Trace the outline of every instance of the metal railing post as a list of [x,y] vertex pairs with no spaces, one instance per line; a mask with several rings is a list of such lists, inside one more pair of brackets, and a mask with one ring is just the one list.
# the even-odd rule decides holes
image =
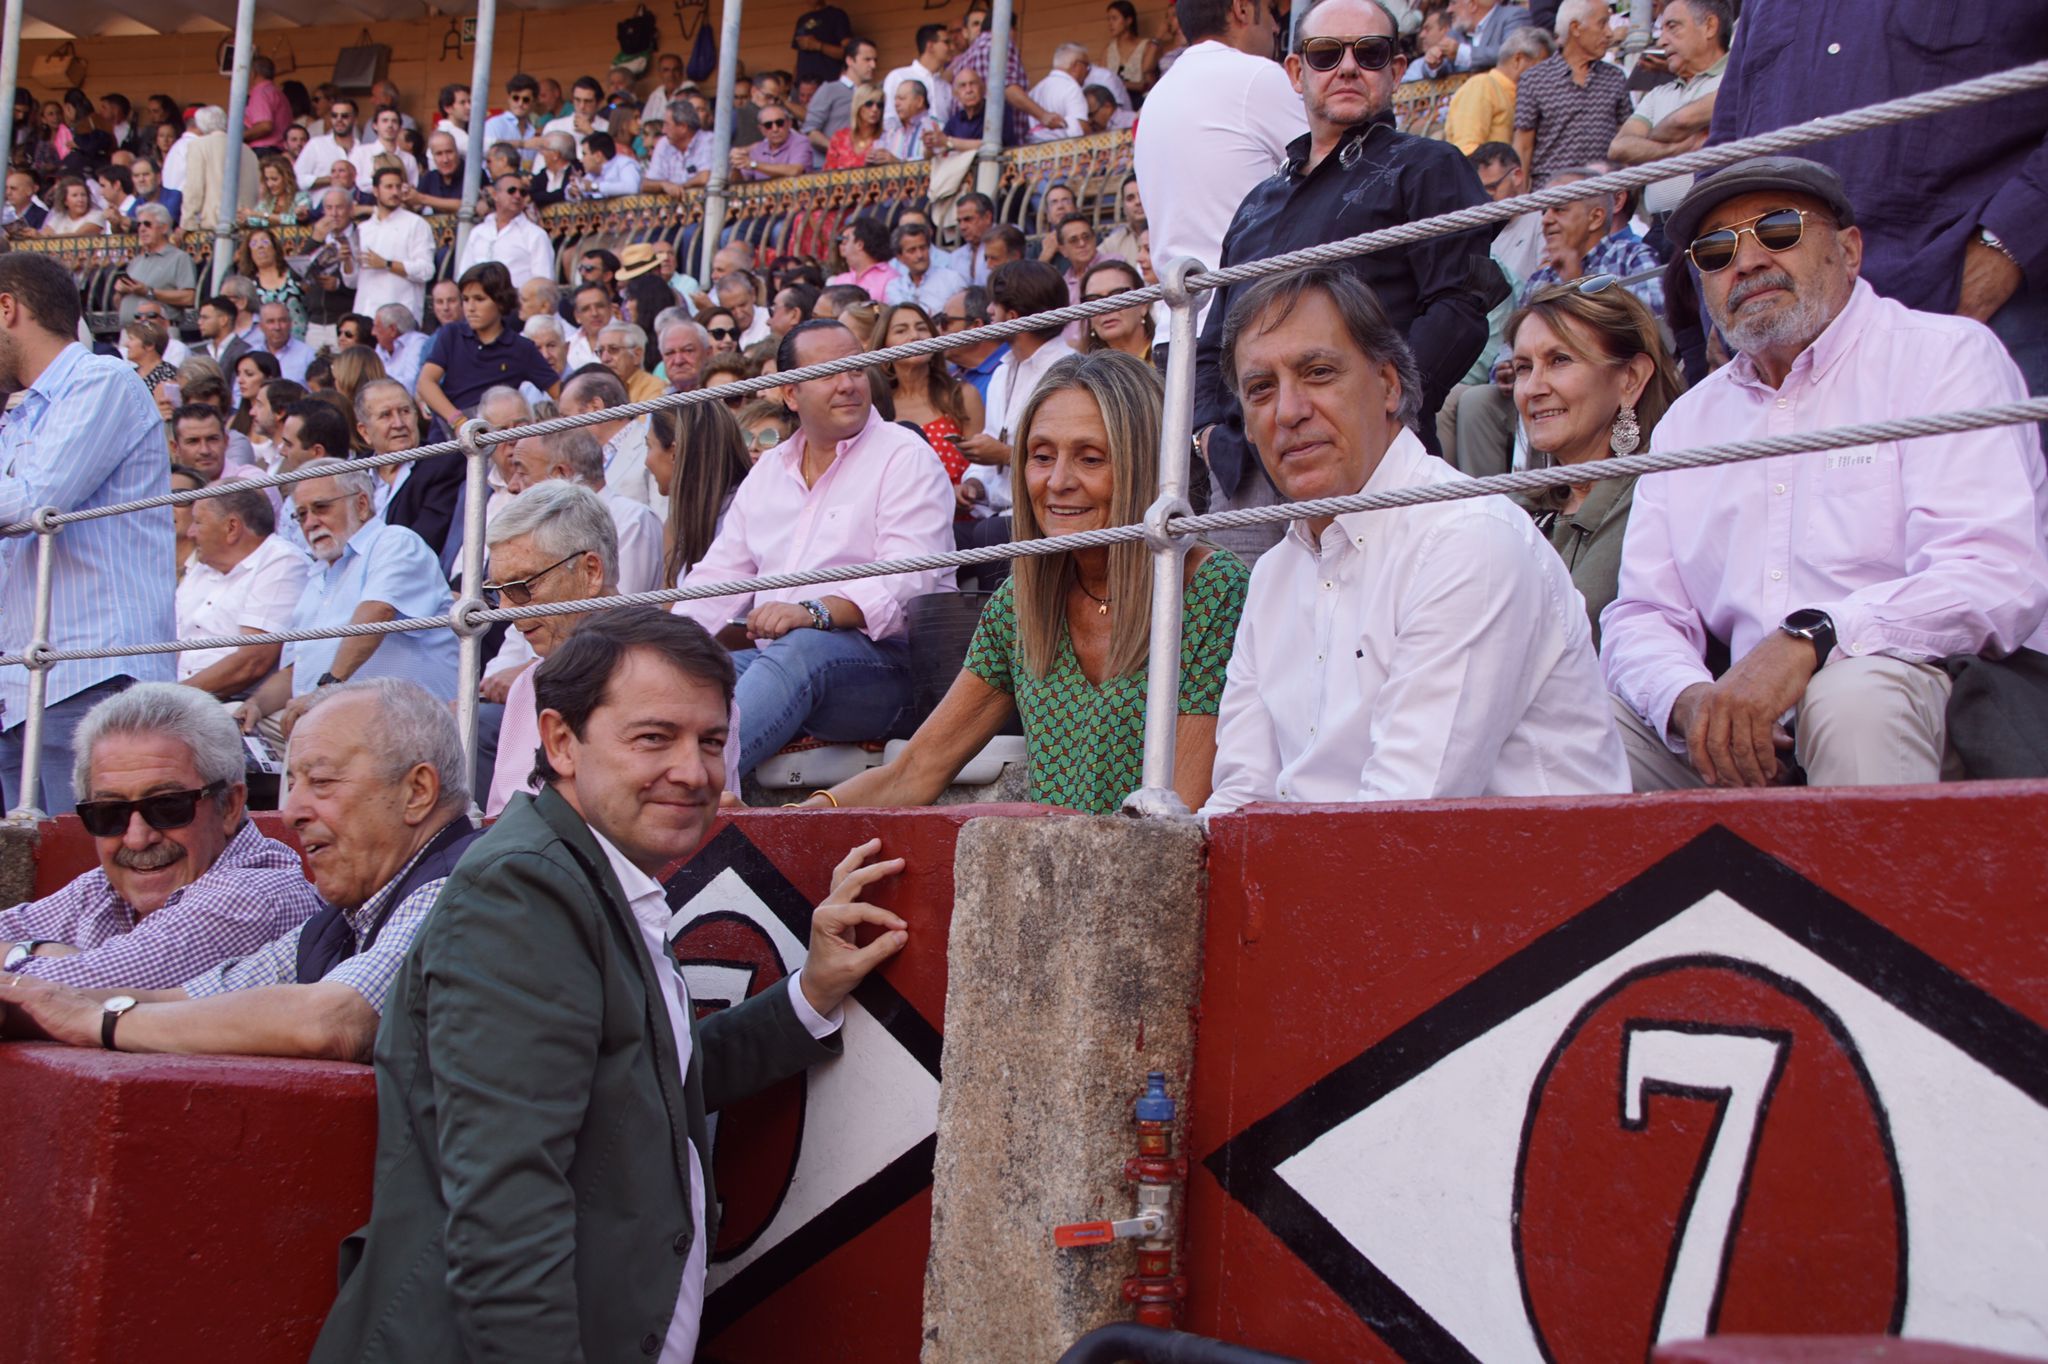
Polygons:
[[494,43],[496,0],[479,0],[471,86],[471,113],[467,134],[461,196],[453,250],[451,275],[459,277],[463,253],[475,220],[487,143],[484,131],[488,103]]
[[465,455],[466,471],[460,598],[451,609],[451,623],[459,642],[456,719],[464,753],[464,763],[472,798],[472,814],[480,813],[483,801],[479,793],[477,764],[479,711],[483,637],[489,624],[474,620],[472,612],[488,608],[481,595],[484,578],[486,517],[488,498],[488,455],[477,439],[491,428],[487,422],[474,417],[462,424],[456,435]]
[[38,794],[41,771],[41,753],[50,663],[42,657],[48,651],[53,594],[54,540],[59,528],[50,521],[59,512],[55,506],[42,508],[31,516],[38,538],[31,641],[26,653],[29,674],[26,707],[22,729],[23,752],[20,775],[21,789],[16,807],[7,813],[10,821],[33,823],[43,815]]
[[239,199],[247,98],[253,53],[254,0],[237,0],[234,39],[234,60],[227,113],[228,119],[221,202],[214,232],[212,271],[215,292],[233,270],[235,217]]
[[977,154],[976,190],[993,199],[1000,182],[1002,138],[1007,112],[1007,64],[1012,36],[1012,0],[994,0],[990,21],[991,38],[989,72],[986,82],[982,142]]
[[[18,89],[20,44],[24,17],[24,0],[4,0],[4,28],[0,28],[0,93],[4,93],[4,100],[0,100],[0,161],[10,167],[15,131],[13,122],[14,92]],[[36,106],[31,105],[31,119]]]
[[1205,267],[1189,256],[1171,262],[1159,275],[1171,316],[1158,466],[1159,494],[1145,514],[1145,542],[1152,552],[1151,610],[1141,787],[1124,801],[1123,812],[1143,816],[1187,816],[1190,812],[1174,788],[1181,650],[1183,631],[1184,567],[1187,542],[1167,534],[1168,518],[1192,513],[1187,498],[1191,457],[1196,340],[1194,299],[1187,281]]
[[[723,0],[716,103],[714,110],[714,162],[705,194],[701,265],[697,275],[704,290],[711,291],[715,281],[714,260],[725,225],[735,113],[733,104],[743,0]],[[792,131],[792,136],[805,136],[800,129]]]

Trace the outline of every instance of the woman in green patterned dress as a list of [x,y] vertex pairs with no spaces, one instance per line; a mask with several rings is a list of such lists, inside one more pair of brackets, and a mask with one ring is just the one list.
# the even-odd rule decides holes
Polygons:
[[[1140,782],[1150,609],[1150,559],[1142,541],[1104,548],[1022,558],[985,608],[962,671],[941,703],[895,759],[811,798],[809,805],[894,806],[929,804],[1015,713],[1020,715],[1030,754],[1032,800],[1094,813],[1113,813]],[[1155,491],[1162,402],[1161,384],[1153,368],[1121,352],[1105,351],[1062,359],[1043,378],[1020,419],[1013,470],[1014,538],[1029,539],[1139,522]],[[1210,792],[1217,710],[1249,575],[1241,561],[1225,551],[1196,546],[1187,554],[1174,787],[1190,809],[1200,808]]]

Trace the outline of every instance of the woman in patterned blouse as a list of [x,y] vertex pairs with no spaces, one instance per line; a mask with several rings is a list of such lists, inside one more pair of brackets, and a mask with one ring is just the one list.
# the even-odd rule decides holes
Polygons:
[[[1020,716],[1030,755],[1030,795],[1036,801],[1094,813],[1113,813],[1140,784],[1150,616],[1150,559],[1144,543],[1134,541],[1103,548],[1023,558],[985,607],[961,672],[940,704],[895,759],[811,798],[809,805],[886,806],[929,804],[1012,717]],[[1060,360],[1043,379],[1020,418],[1013,471],[1015,539],[1033,539],[1139,522],[1156,489],[1163,390],[1152,367],[1122,352],[1104,351]],[[1174,789],[1191,809],[1200,808],[1210,792],[1217,709],[1250,574],[1226,551],[1197,546],[1186,557]]]

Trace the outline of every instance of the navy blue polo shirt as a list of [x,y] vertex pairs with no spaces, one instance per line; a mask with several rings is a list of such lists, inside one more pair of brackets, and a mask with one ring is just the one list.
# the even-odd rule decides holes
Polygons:
[[505,327],[493,341],[485,345],[466,321],[458,319],[435,330],[422,357],[422,364],[436,364],[444,371],[439,385],[451,403],[466,412],[472,411],[484,392],[497,384],[516,388],[523,380],[546,392],[560,380],[533,342]]

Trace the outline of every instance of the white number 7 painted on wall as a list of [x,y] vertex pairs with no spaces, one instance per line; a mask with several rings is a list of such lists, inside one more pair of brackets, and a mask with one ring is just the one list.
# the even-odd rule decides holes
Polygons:
[[1647,1097],[1653,1093],[1713,1101],[1718,1111],[1677,1219],[1678,1224],[1658,1313],[1655,1341],[1702,1338],[1713,1330],[1751,1168],[1772,1091],[1781,1073],[1792,1041],[1788,1033],[1645,1021],[1628,1023],[1624,1031],[1621,1117],[1624,1128],[1640,1130],[1647,1125]]

